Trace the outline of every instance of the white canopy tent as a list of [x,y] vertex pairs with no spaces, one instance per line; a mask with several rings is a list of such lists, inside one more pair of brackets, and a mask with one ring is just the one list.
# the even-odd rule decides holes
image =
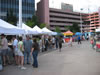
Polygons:
[[100,28],[99,28],[95,30],[97,31],[95,32],[100,32]]
[[57,35],[57,32],[54,32],[50,30],[45,27],[42,29],[42,34],[54,35]]
[[52,35],[57,35],[57,32],[52,32],[51,36]]
[[5,20],[0,19],[0,34],[4,34],[15,35],[24,34],[25,33],[24,30],[13,25],[4,21]]
[[42,28],[41,30],[37,25],[34,27],[33,26],[33,31],[35,31],[39,34],[43,33],[42,32]]
[[51,35],[52,33],[53,32],[45,27],[42,29],[42,34],[47,34]]
[[36,35],[38,33],[35,31],[30,27],[23,23],[22,24],[22,29],[24,29],[26,33],[24,34],[32,34]]

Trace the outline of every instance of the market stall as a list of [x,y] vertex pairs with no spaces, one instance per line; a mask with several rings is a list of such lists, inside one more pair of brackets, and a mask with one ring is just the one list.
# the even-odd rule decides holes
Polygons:
[[42,34],[47,34],[51,35],[52,33],[53,32],[45,27],[42,29]]
[[65,37],[64,39],[66,43],[67,42],[70,40],[70,37],[68,37],[73,35],[73,31],[72,33],[69,29],[68,31],[63,33]]
[[82,33],[80,32],[76,32],[75,35],[80,36],[82,36]]
[[23,23],[22,24],[22,29],[26,30],[25,31],[25,34],[31,34],[35,35],[39,33],[38,32],[33,30],[32,28]]
[[24,30],[13,25],[4,21],[5,20],[0,19],[0,34],[4,34],[15,35],[24,34],[26,32]]
[[42,34],[42,29],[40,28],[36,25],[36,26],[31,29],[36,32],[37,32],[37,35]]

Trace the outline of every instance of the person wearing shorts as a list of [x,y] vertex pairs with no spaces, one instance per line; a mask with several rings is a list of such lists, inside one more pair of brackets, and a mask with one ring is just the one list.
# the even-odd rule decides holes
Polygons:
[[21,69],[27,69],[23,66],[24,62],[24,46],[23,48],[24,45],[23,44],[22,37],[19,37],[18,48],[19,52],[18,53],[19,59],[18,57],[19,61],[19,65],[18,63],[19,67],[21,67]]
[[14,39],[13,44],[13,46],[15,58],[16,65],[18,65],[18,39],[17,41],[16,36],[13,36],[13,41]]

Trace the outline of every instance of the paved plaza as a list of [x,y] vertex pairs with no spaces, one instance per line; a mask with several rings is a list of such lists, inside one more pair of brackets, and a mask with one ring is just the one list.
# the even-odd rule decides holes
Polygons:
[[30,65],[26,65],[24,66],[28,68],[26,70],[22,70],[18,68],[19,67],[13,65],[5,67],[4,70],[5,71],[0,72],[0,75],[100,75],[100,53],[95,51],[95,50],[92,49],[89,41],[83,41],[85,42],[81,42],[83,43],[79,45],[77,43],[73,43],[73,46],[71,47],[66,44],[63,45],[62,52],[57,51],[59,50],[56,50],[52,51],[54,50],[44,53],[40,54],[38,58],[39,62],[39,66],[38,68],[34,68]]

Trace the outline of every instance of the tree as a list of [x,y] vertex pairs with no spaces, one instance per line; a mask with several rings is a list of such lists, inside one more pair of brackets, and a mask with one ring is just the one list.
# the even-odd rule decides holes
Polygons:
[[26,23],[26,25],[27,25],[32,28],[35,26],[34,22],[32,20],[28,20]]
[[47,24],[43,23],[42,24],[41,23],[39,27],[42,28],[46,27],[46,25]]
[[71,30],[71,26],[67,26],[65,27],[66,31]]
[[32,17],[32,21],[33,21],[35,25],[39,26],[39,21],[36,15],[33,15]]
[[56,32],[60,33],[61,31],[59,27],[56,27],[55,32]]
[[78,24],[77,23],[73,23],[73,26],[71,26],[71,31],[75,33],[78,32],[80,32],[80,28]]
[[73,23],[73,25],[72,26],[68,26],[67,25],[66,30],[69,30],[75,33],[78,32],[80,32],[80,28],[77,23]]
[[27,25],[31,27],[34,27],[35,25],[39,26],[39,22],[37,16],[33,15],[32,18],[28,18],[28,20],[26,22]]
[[7,15],[6,20],[7,22],[12,24],[16,26],[17,24],[17,18],[15,14],[14,16],[13,10],[10,9],[10,11],[7,11]]

